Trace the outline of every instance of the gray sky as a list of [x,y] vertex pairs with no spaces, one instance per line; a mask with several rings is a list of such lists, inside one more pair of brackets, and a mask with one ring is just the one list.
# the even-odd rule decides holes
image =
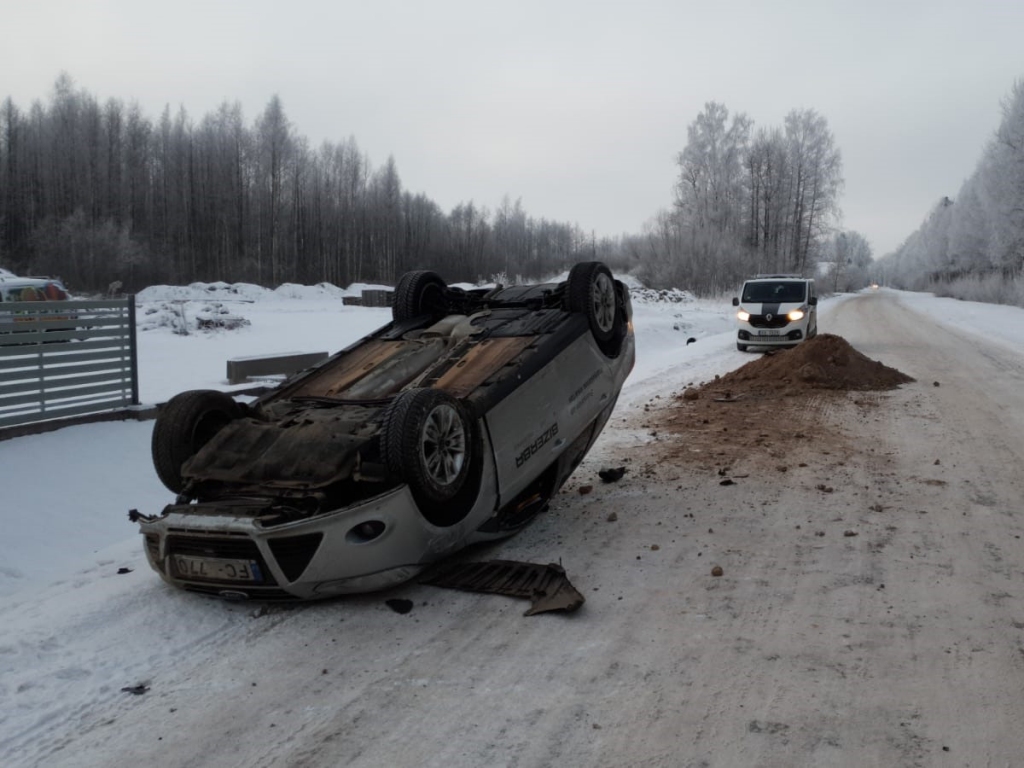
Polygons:
[[677,154],[686,144],[686,129],[709,100],[750,116],[758,126],[780,126],[790,109],[814,109],[827,119],[844,159],[843,226],[865,234],[878,257],[892,250],[918,226],[941,195],[955,197],[1000,121],[1001,102],[1024,73],[1024,3],[1019,0],[776,0],[761,2],[734,0],[505,0],[174,0],[0,0],[0,98],[10,95],[21,108],[49,98],[58,73],[66,70],[80,87],[100,99],[136,100],[154,121],[166,105],[185,108],[195,121],[224,101],[240,101],[249,124],[277,92],[296,131],[314,145],[353,137],[377,168],[393,153],[405,190],[424,193],[446,210],[469,200],[493,210],[507,193],[533,217],[572,222],[601,236],[640,232],[645,221],[671,204]]

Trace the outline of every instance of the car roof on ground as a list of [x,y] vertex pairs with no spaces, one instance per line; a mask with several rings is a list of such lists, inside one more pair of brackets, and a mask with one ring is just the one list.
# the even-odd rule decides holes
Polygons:
[[34,277],[23,277],[12,275],[6,275],[0,274],[0,285],[44,286],[52,283],[61,284],[60,280],[56,278]]

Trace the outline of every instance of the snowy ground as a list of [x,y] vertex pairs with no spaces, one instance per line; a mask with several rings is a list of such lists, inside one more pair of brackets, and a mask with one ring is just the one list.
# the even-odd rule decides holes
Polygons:
[[[125,515],[130,507],[152,513],[170,500],[153,472],[148,451],[152,422],[129,421],[81,426],[0,442],[0,487],[2,494],[0,552],[0,766],[83,765],[61,748],[82,732],[97,729],[96,712],[110,712],[111,724],[133,699],[122,688],[174,678],[179,665],[209,670],[209,689],[230,688],[235,671],[216,661],[224,644],[249,642],[258,633],[273,632],[273,623],[254,628],[248,607],[197,598],[166,587],[147,566],[138,534]],[[140,294],[139,337],[141,399],[145,403],[159,403],[185,388],[228,388],[224,377],[227,358],[275,352],[337,350],[389,320],[389,310],[341,306],[341,291],[332,288],[287,286],[273,293],[252,287],[215,286],[211,289],[154,288]],[[668,300],[636,293],[634,302],[638,362],[619,402],[626,410],[662,391],[666,393],[728,371],[752,359],[734,348],[731,306],[725,301]],[[933,319],[939,331],[945,325],[1017,347],[1024,326],[1024,310],[901,293],[898,300]],[[198,318],[228,315],[250,321],[235,330],[180,333]],[[135,735],[113,726],[105,736],[112,766]],[[827,333],[830,315],[846,297],[824,300],[819,327]],[[614,418],[601,440],[616,440]]]

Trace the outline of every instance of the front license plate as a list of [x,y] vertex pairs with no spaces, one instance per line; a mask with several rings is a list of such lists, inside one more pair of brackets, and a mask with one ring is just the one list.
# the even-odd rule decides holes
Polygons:
[[780,335],[780,331],[776,330],[762,330],[758,332],[758,336],[776,336]]
[[172,555],[175,573],[179,578],[218,581],[227,581],[249,583],[257,583],[262,581],[262,576],[258,563],[250,560],[211,558],[177,555]]

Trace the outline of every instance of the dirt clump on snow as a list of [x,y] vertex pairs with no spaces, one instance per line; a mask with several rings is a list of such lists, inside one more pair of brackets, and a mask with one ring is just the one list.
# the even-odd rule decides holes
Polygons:
[[735,393],[745,391],[753,393],[773,388],[792,390],[823,389],[853,391],[888,390],[913,381],[911,377],[861,354],[840,336],[829,334],[821,334],[793,348],[770,353],[726,375],[706,386],[712,389],[727,388]]
[[790,349],[773,351],[725,375],[699,385],[690,384],[667,403],[653,401],[644,408],[642,425],[661,444],[662,461],[715,470],[721,475],[754,468],[785,471],[787,459],[832,457],[838,461],[846,446],[842,431],[828,424],[825,415],[837,398],[851,398],[855,405],[866,410],[878,405],[878,393],[914,381],[911,377],[863,355],[838,335],[822,334]]

